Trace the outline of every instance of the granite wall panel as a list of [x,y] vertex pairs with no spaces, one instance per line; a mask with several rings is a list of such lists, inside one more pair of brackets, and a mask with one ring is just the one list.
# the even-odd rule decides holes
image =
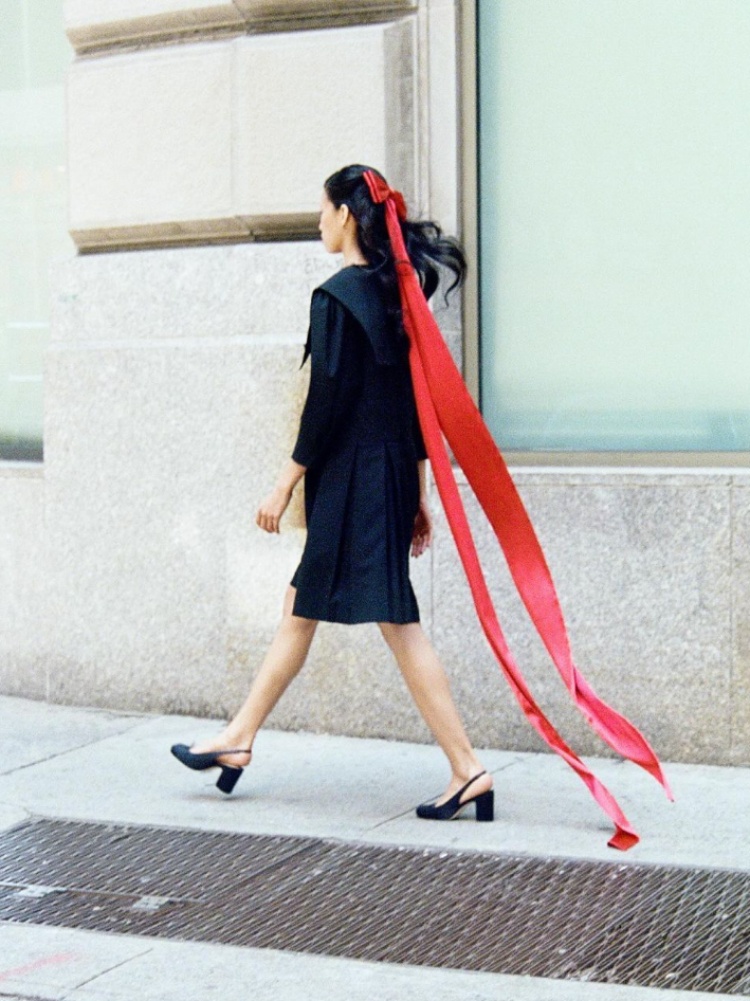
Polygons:
[[750,766],[750,476],[734,476],[732,495],[733,517],[732,552],[732,699],[731,732],[731,762]]
[[310,290],[329,274],[335,262],[316,245],[300,244],[285,247],[244,245],[77,258],[60,268],[54,339],[47,365],[46,504],[50,611],[54,626],[48,634],[51,697],[59,701],[170,709],[184,705],[196,712],[217,712],[228,703],[227,654],[236,626],[249,607],[262,633],[273,629],[278,607],[270,607],[268,594],[281,594],[301,549],[303,518],[301,490],[290,510],[283,537],[266,541],[253,522],[256,508],[292,447],[307,376],[299,369],[306,332]]
[[43,699],[47,697],[47,678],[38,638],[50,626],[44,601],[45,573],[44,475],[42,467],[34,464],[0,462],[0,690],[7,694]]
[[79,256],[57,266],[53,303],[52,340],[54,344],[147,344],[164,338],[185,343],[195,339],[251,339],[255,343],[297,344],[302,349],[307,333],[310,293],[337,269],[341,259],[326,253],[319,242],[232,245],[183,249],[143,250],[126,254],[114,252]]
[[[577,664],[601,696],[633,719],[664,757],[677,760],[725,761],[730,751],[727,721],[731,716],[731,515],[728,477],[666,479],[613,472],[569,479],[560,473],[534,475],[516,471],[515,478],[535,525],[556,581]],[[540,741],[523,720],[476,625],[472,605],[454,547],[441,516],[434,588],[434,632],[479,743],[538,750]],[[604,745],[583,725],[523,609],[497,544],[467,487],[463,488],[492,592],[513,653],[543,708],[579,751],[600,753]]]

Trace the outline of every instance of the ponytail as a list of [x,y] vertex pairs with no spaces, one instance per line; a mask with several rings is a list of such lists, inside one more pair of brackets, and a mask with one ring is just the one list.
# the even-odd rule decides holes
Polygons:
[[[382,179],[380,172],[362,165],[349,165],[331,175],[324,184],[326,194],[336,208],[344,204],[348,206],[357,224],[357,236],[360,247],[370,266],[382,283],[388,310],[399,330],[403,330],[397,276],[391,243],[386,227],[384,206],[373,202],[363,175],[369,170]],[[433,221],[407,220],[401,221],[401,228],[408,256],[419,278],[420,284],[427,299],[435,292],[439,284],[441,267],[452,273],[453,279],[445,293],[446,302],[449,293],[463,284],[468,269],[465,255],[458,241],[443,234],[441,228]]]

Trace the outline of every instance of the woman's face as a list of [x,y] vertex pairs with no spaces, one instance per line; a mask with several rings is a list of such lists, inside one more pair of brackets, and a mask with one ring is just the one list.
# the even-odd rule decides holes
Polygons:
[[330,253],[340,253],[343,248],[345,224],[349,214],[347,207],[343,205],[337,209],[324,190],[321,199],[319,229],[324,247]]

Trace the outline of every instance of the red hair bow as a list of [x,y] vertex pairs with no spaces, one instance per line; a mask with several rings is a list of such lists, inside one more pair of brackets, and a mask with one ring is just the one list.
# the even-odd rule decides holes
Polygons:
[[372,199],[376,204],[385,202],[391,197],[395,205],[397,217],[402,221],[405,221],[407,217],[407,210],[405,201],[403,196],[400,192],[390,188],[386,182],[372,171],[368,170],[363,175],[369,189]]
[[460,465],[501,546],[519,594],[573,700],[591,726],[617,752],[643,768],[662,784],[671,799],[669,787],[654,751],[632,723],[600,699],[575,665],[556,591],[542,548],[504,461],[466,387],[429,308],[406,249],[399,221],[406,218],[405,200],[372,171],[363,173],[374,202],[385,203],[387,228],[396,265],[404,327],[410,339],[409,359],[420,425],[440,497],[463,565],[482,629],[528,721],[553,750],[583,779],[596,801],[614,822],[615,832],[608,844],[624,851],[640,839],[610,792],[566,743],[536,703],[510,651],[497,618],[447,452],[445,439]]

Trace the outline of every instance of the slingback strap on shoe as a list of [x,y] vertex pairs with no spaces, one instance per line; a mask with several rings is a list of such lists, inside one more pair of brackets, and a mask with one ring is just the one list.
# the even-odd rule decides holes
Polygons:
[[434,802],[421,804],[416,809],[417,816],[423,819],[440,820],[451,820],[467,805],[475,802],[476,818],[477,822],[490,822],[494,820],[494,790],[491,789],[461,802],[461,797],[476,780],[488,772],[482,771],[473,777],[447,801],[439,806]]
[[244,769],[243,767],[227,765],[217,760],[224,755],[243,753],[252,754],[252,748],[242,749],[231,749],[209,752],[193,753],[187,744],[176,744],[171,747],[171,752],[182,764],[191,769],[201,771],[214,767],[218,767],[222,770],[216,784],[218,789],[227,794],[232,792]]

